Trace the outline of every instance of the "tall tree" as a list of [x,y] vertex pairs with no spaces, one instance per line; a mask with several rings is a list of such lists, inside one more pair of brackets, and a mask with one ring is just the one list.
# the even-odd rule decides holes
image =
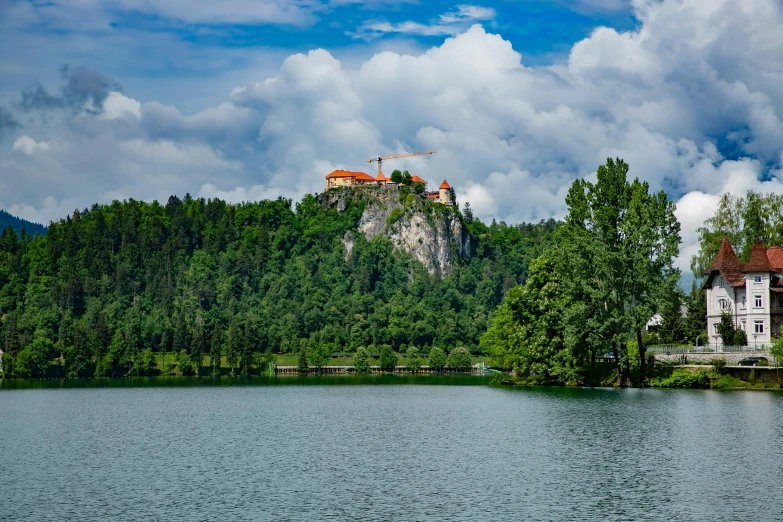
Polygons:
[[206,351],[207,345],[207,341],[202,322],[201,316],[197,316],[194,330],[192,338],[190,354],[196,376],[200,374],[200,370],[203,364],[203,357]]
[[213,329],[210,342],[210,361],[212,369],[212,374],[216,376],[220,375],[222,351],[222,336],[218,326],[216,325]]

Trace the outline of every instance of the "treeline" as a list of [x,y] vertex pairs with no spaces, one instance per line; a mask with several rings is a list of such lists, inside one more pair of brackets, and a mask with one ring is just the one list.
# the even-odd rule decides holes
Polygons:
[[447,354],[459,346],[478,353],[480,336],[486,331],[489,316],[510,288],[525,281],[530,262],[544,251],[554,233],[555,221],[527,225],[485,224],[473,218],[468,208],[464,219],[473,239],[474,257],[462,261],[446,279],[431,277],[423,266],[379,236],[368,242],[360,233],[348,259],[341,241],[346,231],[355,228],[366,202],[352,198],[343,212],[321,206],[311,194],[294,207],[289,199],[232,205],[216,200],[171,197],[164,205],[130,200],[91,207],[50,225],[44,237],[19,236],[11,226],[0,234],[0,337],[4,351],[5,376],[32,377],[55,376],[75,377],[141,375],[152,373],[157,352],[177,352],[177,365],[204,374],[203,361],[224,359],[235,373],[250,373],[265,365],[275,352],[320,353],[353,351],[362,346],[373,352],[386,345],[399,352],[415,346],[423,354],[438,346]]
[[0,231],[4,230],[10,226],[19,234],[42,235],[46,233],[46,227],[14,216],[5,211],[0,208]]

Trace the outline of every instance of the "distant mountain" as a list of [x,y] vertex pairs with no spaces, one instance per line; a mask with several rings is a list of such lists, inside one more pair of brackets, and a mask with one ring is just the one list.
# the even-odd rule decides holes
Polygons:
[[3,210],[0,210],[0,231],[5,230],[10,225],[15,229],[17,233],[21,233],[22,229],[26,230],[29,235],[45,235],[47,229],[45,226],[16,217]]

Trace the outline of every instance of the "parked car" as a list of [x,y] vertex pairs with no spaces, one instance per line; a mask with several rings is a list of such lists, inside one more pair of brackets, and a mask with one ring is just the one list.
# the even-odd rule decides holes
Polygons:
[[766,366],[768,363],[767,359],[763,357],[750,356],[739,360],[737,364],[740,366]]

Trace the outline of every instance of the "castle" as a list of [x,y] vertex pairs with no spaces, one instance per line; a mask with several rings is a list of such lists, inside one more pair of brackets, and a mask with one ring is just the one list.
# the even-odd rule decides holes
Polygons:
[[707,277],[704,287],[706,291],[707,317],[707,328],[710,339],[715,344],[725,344],[716,330],[723,313],[730,313],[736,326],[746,332],[749,344],[758,345],[770,344],[771,340],[781,334],[781,322],[783,318],[783,248],[775,246],[767,249],[763,244],[753,244],[748,263],[740,263],[727,238],[724,238],[718,252],[710,266],[704,273]]
[[[375,178],[363,172],[355,172],[343,170],[335,170],[326,176],[326,189],[348,186],[373,185],[377,186],[388,185],[398,185],[380,172]],[[426,191],[427,183],[424,179],[417,176],[411,176],[411,183],[420,183],[425,186],[425,191],[422,195],[429,200],[446,205],[453,205],[451,194],[451,187],[445,179],[437,191],[431,192]]]

